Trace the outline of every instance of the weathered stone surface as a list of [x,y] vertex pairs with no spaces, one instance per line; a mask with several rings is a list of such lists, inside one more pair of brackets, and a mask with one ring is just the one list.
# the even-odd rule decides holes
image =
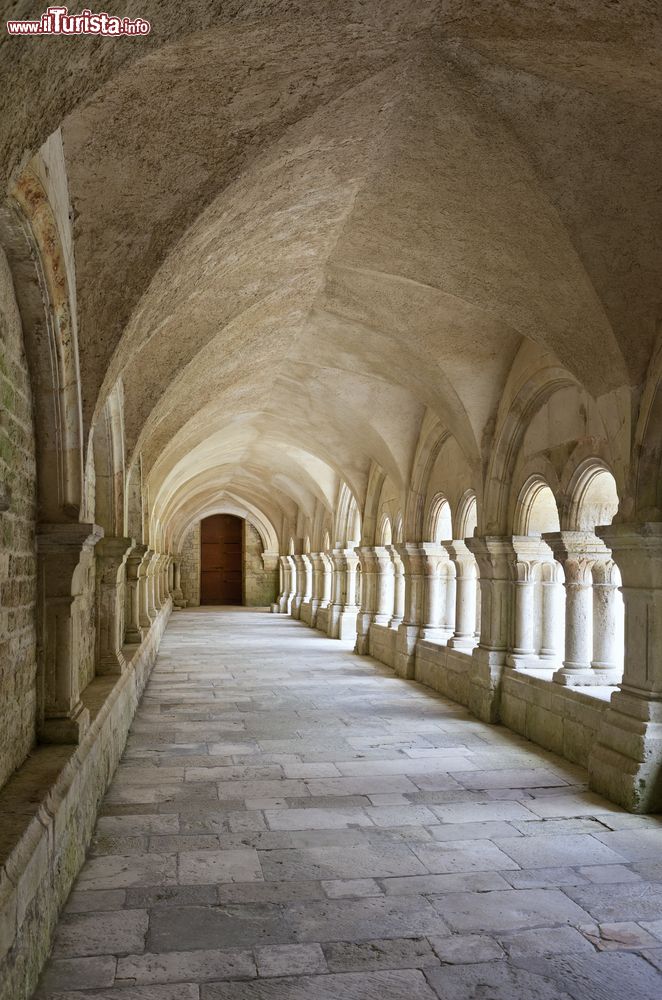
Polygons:
[[439,962],[426,938],[405,938],[354,942],[336,942],[324,946],[324,954],[331,972],[345,972],[387,969],[426,968],[437,967]]
[[61,920],[56,931],[54,953],[57,957],[120,954],[143,951],[148,924],[148,915],[146,911],[135,909],[100,913],[71,914]]
[[306,976],[295,979],[280,979],[250,984],[232,984],[202,987],[202,1000],[308,1000],[313,996],[322,1000],[402,1000],[403,996],[416,1000],[434,1000],[435,996],[420,972],[393,971],[362,974],[347,974],[310,977]]
[[482,963],[475,965],[456,966],[432,971],[428,973],[428,977],[440,1000],[455,1000],[460,996],[469,1000],[480,1000],[487,995],[492,1000],[572,1000],[571,994],[565,992],[552,980],[541,975],[509,966],[504,963]]
[[[158,731],[133,732],[131,754],[158,752],[160,763],[125,765],[114,786],[131,792],[131,802],[103,806],[95,849],[131,848],[131,853],[89,857],[59,928],[53,968],[70,1000],[94,991],[132,1000],[171,1000],[173,988],[228,997],[346,996],[443,996],[453,983],[468,995],[483,990],[550,996],[550,978],[512,965],[547,955],[564,957],[592,953],[591,935],[605,947],[632,950],[633,921],[647,917],[652,927],[639,927],[637,944],[654,953],[657,887],[633,867],[656,864],[649,858],[629,864],[602,837],[612,835],[599,820],[574,813],[585,792],[542,786],[536,799],[520,788],[358,793],[352,784],[410,781],[407,775],[356,774],[350,777],[255,779],[259,783],[295,782],[296,796],[248,800],[245,760],[252,769],[284,767],[316,737],[290,735],[285,749],[261,733],[257,703],[272,732],[271,703],[262,690],[279,673],[281,653],[272,652],[272,664],[254,667],[252,645],[236,656],[236,679],[218,665],[219,647],[214,641],[195,653],[196,672],[186,647],[190,633],[172,625],[143,704],[142,722],[158,715]],[[381,694],[379,669],[351,657],[332,667],[326,657],[331,641],[316,640],[318,661],[297,653],[298,625],[278,692],[279,727],[288,709],[294,735],[312,703],[328,704],[330,732],[363,733],[367,724],[380,732],[337,740],[336,748],[319,752],[343,757],[351,740],[402,750],[412,744],[386,731],[391,719],[399,731],[405,710],[426,720],[432,706],[439,725],[456,729],[455,707],[413,688]],[[229,757],[200,754],[206,744],[189,743],[196,779],[229,767],[228,798],[219,801],[217,780],[188,782],[198,795],[191,800],[175,791],[187,785],[170,767],[186,739],[173,735],[212,690],[218,694],[224,714],[250,712],[253,737],[245,743],[222,744]],[[341,720],[333,707],[333,692],[354,688],[369,684],[379,701],[380,725],[373,727],[369,712]],[[568,800],[569,817],[558,810],[547,820],[530,809]],[[427,735],[413,741],[458,743],[425,721]],[[511,969],[477,975],[476,967],[483,964]],[[173,686],[173,674],[180,660],[186,681]],[[244,634],[237,624],[225,632],[225,643]],[[454,971],[453,976],[428,981],[422,976]],[[476,722],[486,741],[499,735]],[[351,672],[359,661],[364,666],[357,681]],[[564,766],[547,760],[543,771]],[[412,775],[416,780],[436,776],[433,772]],[[142,777],[155,770],[155,786]],[[498,753],[491,763],[503,774]],[[201,677],[215,688],[200,688]],[[630,838],[641,830],[621,830]]]
[[187,982],[198,983],[217,980],[253,978],[256,974],[255,963],[251,951],[199,950],[201,951],[172,952],[156,954],[129,955],[118,959],[116,974],[119,986],[123,982],[141,984]]
[[296,976],[311,975],[328,972],[324,953],[319,944],[299,944],[295,945],[278,945],[255,948],[255,953],[258,973],[261,977]]

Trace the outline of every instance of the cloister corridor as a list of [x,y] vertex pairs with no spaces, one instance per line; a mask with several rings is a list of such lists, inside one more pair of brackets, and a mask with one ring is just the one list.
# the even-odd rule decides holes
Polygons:
[[117,772],[102,805],[90,851],[57,927],[54,949],[36,994],[38,1000],[469,1000],[621,1000],[659,1000],[662,987],[662,820],[630,813],[587,790],[585,771],[499,726],[485,725],[461,707],[414,682],[403,680],[378,661],[352,653],[352,642],[329,639],[299,621],[253,609],[199,609],[178,611],[170,620]]

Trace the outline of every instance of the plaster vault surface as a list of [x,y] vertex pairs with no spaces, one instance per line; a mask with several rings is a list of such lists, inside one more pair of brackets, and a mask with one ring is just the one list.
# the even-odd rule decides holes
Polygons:
[[290,619],[246,610],[198,610],[178,613],[169,626],[118,770],[102,806],[90,852],[57,928],[53,953],[36,995],[39,1000],[366,1000],[451,1000],[487,997],[491,1000],[658,1000],[662,990],[662,824],[658,818],[631,815],[586,790],[585,772],[499,727],[487,726],[420,685],[397,678],[388,668]]

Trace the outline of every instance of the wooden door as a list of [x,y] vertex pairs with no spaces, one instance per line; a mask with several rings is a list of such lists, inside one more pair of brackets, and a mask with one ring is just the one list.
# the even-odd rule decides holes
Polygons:
[[241,518],[225,514],[219,514],[203,519],[201,523],[201,605],[241,605],[243,601],[243,554],[242,533],[243,523]]

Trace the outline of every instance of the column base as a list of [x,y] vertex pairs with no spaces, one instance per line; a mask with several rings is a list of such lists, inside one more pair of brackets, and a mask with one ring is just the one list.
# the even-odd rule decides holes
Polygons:
[[69,716],[55,717],[48,718],[42,721],[38,728],[38,736],[39,742],[47,744],[70,745],[78,745],[82,740],[90,726],[90,712],[80,701]]
[[147,630],[139,628],[128,628],[125,632],[125,645],[137,645],[141,644],[147,634]]
[[506,658],[506,664],[509,668],[520,671],[531,670],[541,670],[556,671],[560,669],[558,659],[546,659],[533,652],[527,653],[517,653],[511,651]]
[[589,668],[582,670],[575,670],[562,667],[553,674],[553,682],[565,686],[615,686],[621,681],[621,673],[618,669],[604,670]]
[[447,644],[449,648],[464,652],[471,653],[477,646],[479,640],[475,635],[469,636],[461,636],[453,635],[449,640]]
[[118,676],[122,674],[127,666],[127,662],[122,652],[118,651],[113,655],[108,655],[99,659],[96,669],[96,674],[102,676]]
[[656,813],[662,811],[662,702],[652,702],[620,690],[612,696],[611,705],[603,719],[596,744],[589,758],[589,784],[591,789],[635,813]]
[[442,627],[430,626],[423,626],[420,630],[419,637],[424,640],[432,641],[442,645],[447,644],[452,635],[451,631]]

